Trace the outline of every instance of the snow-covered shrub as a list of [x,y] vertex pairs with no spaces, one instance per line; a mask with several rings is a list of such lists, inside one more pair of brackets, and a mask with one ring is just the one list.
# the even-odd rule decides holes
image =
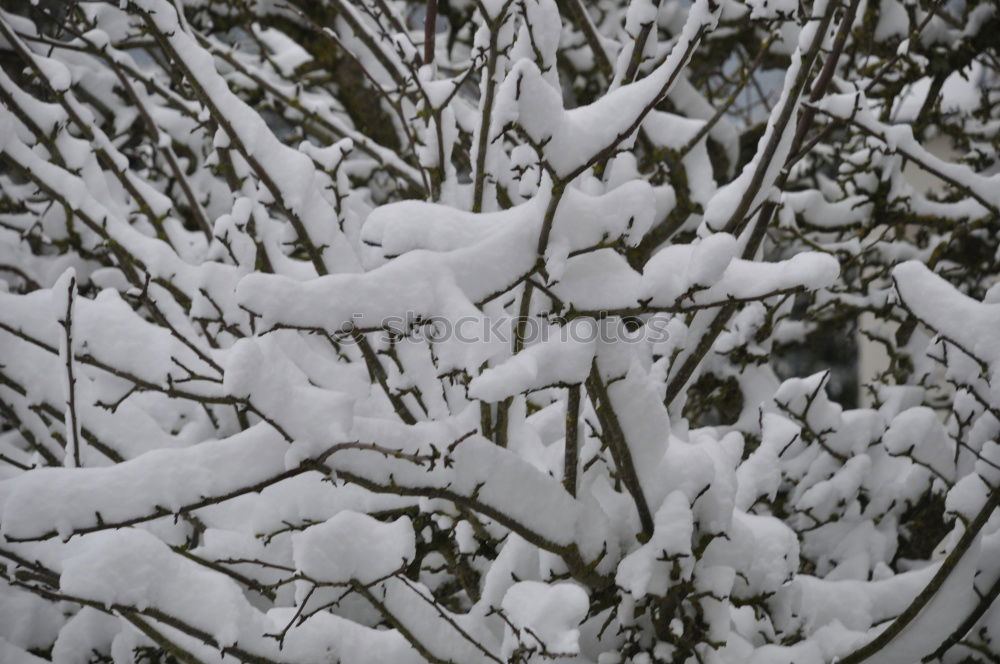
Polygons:
[[[1000,230],[998,9],[994,2],[683,0],[323,0],[137,0],[78,2],[6,0],[0,18],[0,577],[0,661],[22,663],[231,662],[266,663],[542,662],[752,664],[995,662],[1000,658],[1000,444],[1000,288],[997,284]],[[835,400],[829,370],[790,375],[822,333],[850,346],[858,324],[862,337],[885,348],[887,362],[861,390],[867,407]]]

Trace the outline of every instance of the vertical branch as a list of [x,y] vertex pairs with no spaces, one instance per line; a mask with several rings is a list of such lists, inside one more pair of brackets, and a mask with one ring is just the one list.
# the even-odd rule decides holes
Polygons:
[[800,150],[806,135],[810,129],[815,118],[816,108],[812,105],[821,100],[825,94],[836,72],[837,64],[843,51],[848,36],[853,25],[860,0],[851,0],[842,19],[830,51],[825,61],[824,65],[813,86],[809,98],[810,105],[806,105],[803,109],[789,153],[789,157],[794,157]]
[[473,193],[472,212],[482,212],[485,185],[487,152],[489,148],[489,134],[495,102],[497,84],[496,79],[496,73],[500,55],[499,42],[501,28],[507,17],[506,13],[509,6],[509,1],[501,10],[493,21],[488,23],[490,30],[490,38],[483,80],[484,91],[481,106],[481,113],[479,131],[477,138],[473,179]]
[[499,447],[507,447],[507,437],[509,416],[509,412],[513,401],[513,397],[508,397],[497,404],[496,415],[496,421],[492,430],[493,440]]
[[73,317],[76,289],[76,279],[73,275],[69,280],[67,292],[65,317],[59,321],[64,331],[63,343],[64,347],[64,360],[67,372],[66,395],[66,404],[67,408],[65,417],[66,437],[69,446],[73,467],[80,467],[81,463],[78,420],[76,412],[75,383],[72,334]]
[[[483,401],[479,401],[480,417],[480,424],[481,432],[484,437],[492,439],[493,433],[493,415],[490,403]],[[485,370],[485,366],[481,371]]]
[[635,37],[632,54],[626,70],[623,76],[622,85],[630,83],[635,80],[640,65],[647,40],[655,25],[655,21],[651,21],[642,25],[639,34]]
[[[553,182],[551,196],[543,217],[536,253],[536,270],[545,276],[545,252],[547,248],[556,212],[565,190],[565,181]],[[533,282],[529,279],[525,279],[520,302],[518,316],[516,320],[513,340],[513,355],[523,350],[527,329],[528,320],[531,313],[531,302],[534,292]],[[494,430],[495,442],[502,447],[506,448],[509,410],[513,399],[509,397],[499,403],[497,407],[497,416]]]
[[576,497],[577,476],[579,459],[579,430],[580,394],[581,388],[579,383],[568,387],[568,396],[565,426],[564,463],[563,483],[567,491],[571,496]]
[[437,0],[426,0],[424,30],[424,64],[428,65],[433,64],[435,52],[436,20],[437,18]]

